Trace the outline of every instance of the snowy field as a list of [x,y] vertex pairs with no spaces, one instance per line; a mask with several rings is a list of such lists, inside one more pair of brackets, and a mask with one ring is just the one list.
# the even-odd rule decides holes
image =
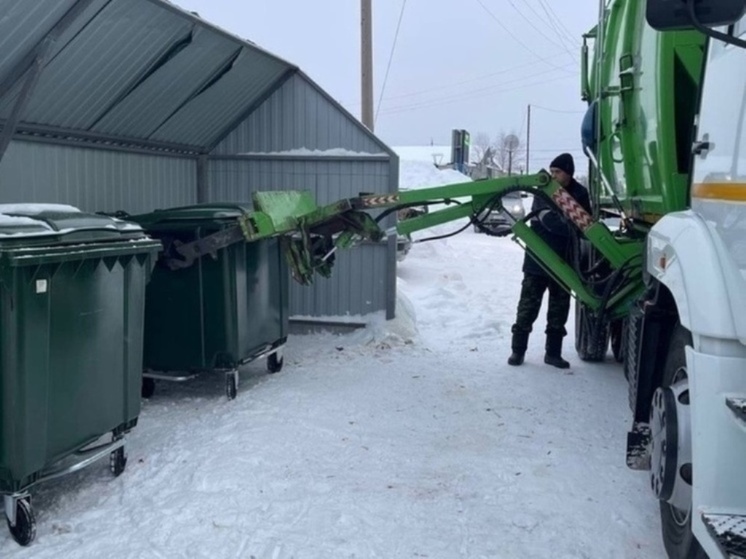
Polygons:
[[[243,370],[237,400],[225,400],[223,376],[207,376],[189,384],[159,384],[154,398],[144,402],[139,425],[128,437],[129,462],[123,475],[113,479],[105,462],[41,487],[33,494],[38,523],[37,539],[28,549],[19,548],[5,531],[0,537],[0,556],[10,559],[111,558],[361,559],[598,558],[650,559],[663,557],[656,503],[649,494],[647,475],[625,468],[625,440],[629,414],[625,380],[617,363],[586,364],[576,359],[571,335],[565,341],[565,355],[573,366],[564,372],[542,364],[544,315],[539,318],[523,368],[509,368],[510,334],[521,278],[522,250],[508,239],[491,239],[469,229],[457,237],[415,245],[399,267],[399,317],[390,323],[373,316],[368,328],[346,335],[319,334],[290,337],[283,372],[270,376],[256,362]],[[402,158],[402,183],[415,187],[452,181],[453,177]],[[456,224],[438,228],[438,233],[458,228]]]

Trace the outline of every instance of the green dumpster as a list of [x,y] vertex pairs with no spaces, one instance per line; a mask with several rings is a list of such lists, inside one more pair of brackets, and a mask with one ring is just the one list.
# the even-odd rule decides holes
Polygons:
[[11,534],[23,546],[31,542],[36,531],[28,490],[37,483],[69,473],[108,456],[113,474],[120,475],[126,463],[123,435],[135,425],[139,416],[145,287],[161,244],[147,237],[138,225],[98,215],[86,214],[66,205],[0,205],[0,489]]
[[[151,237],[161,240],[164,248],[147,289],[145,327],[143,395],[149,397],[154,392],[155,380],[187,380],[202,372],[219,371],[226,373],[226,392],[229,399],[236,397],[239,365],[266,357],[268,370],[278,372],[283,365],[282,350],[287,338],[288,321],[289,273],[278,238],[269,238],[246,243],[236,219],[252,211],[243,205],[208,204],[161,210],[128,218],[140,224]],[[185,261],[183,253],[198,255]]]

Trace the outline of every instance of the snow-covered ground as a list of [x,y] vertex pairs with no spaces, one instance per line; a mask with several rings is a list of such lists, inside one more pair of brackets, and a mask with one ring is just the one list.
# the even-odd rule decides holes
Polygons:
[[[113,479],[105,462],[38,488],[33,497],[38,520],[37,540],[28,549],[19,548],[5,532],[0,537],[0,555],[6,558],[254,558],[258,559],[415,558],[594,558],[662,558],[656,503],[649,494],[647,475],[626,469],[624,447],[629,415],[625,380],[617,363],[587,364],[576,359],[569,336],[564,347],[572,369],[562,371],[543,365],[543,314],[538,321],[524,367],[509,368],[510,333],[521,277],[522,251],[508,239],[491,239],[468,230],[454,238],[415,245],[399,269],[399,317],[390,323],[373,316],[369,327],[348,335],[319,334],[289,337],[283,372],[269,376],[257,362],[242,371],[238,399],[226,401],[222,375],[206,376],[187,384],[159,384],[155,396],[144,403],[139,424],[128,438],[129,463],[123,475]],[[403,158],[402,173],[411,187],[443,182],[432,165],[417,169]],[[454,224],[440,227],[438,233],[459,228]]]

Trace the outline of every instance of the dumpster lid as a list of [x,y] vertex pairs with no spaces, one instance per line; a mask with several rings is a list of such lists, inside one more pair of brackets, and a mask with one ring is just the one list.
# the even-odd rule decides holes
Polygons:
[[251,204],[219,203],[211,203],[163,209],[158,209],[150,213],[131,216],[127,218],[146,227],[168,222],[201,221],[213,221],[234,220],[239,217],[249,214],[253,212]]
[[139,225],[104,215],[85,213],[73,206],[58,204],[0,204],[0,244],[23,239],[27,242],[29,237],[38,237],[48,244],[49,237],[56,237],[58,243],[79,242],[144,237],[144,232]]

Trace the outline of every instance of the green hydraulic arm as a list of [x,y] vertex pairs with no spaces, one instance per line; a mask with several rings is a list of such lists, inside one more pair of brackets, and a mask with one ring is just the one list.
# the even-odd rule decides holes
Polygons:
[[[258,192],[254,195],[255,212],[241,219],[241,228],[246,241],[279,234],[285,237],[287,256],[296,279],[303,283],[310,283],[315,272],[325,276],[330,275],[334,253],[337,249],[350,247],[362,240],[379,241],[395,231],[382,229],[379,224],[389,214],[400,209],[421,205],[446,204],[446,208],[398,221],[394,229],[402,235],[465,218],[477,224],[482,211],[502,208],[501,198],[511,192],[519,191],[541,196],[560,212],[592,246],[601,257],[607,273],[602,279],[597,273],[592,277],[552,250],[527,223],[531,215],[513,224],[511,228],[515,240],[528,251],[542,267],[591,310],[612,319],[626,315],[628,303],[643,291],[641,268],[642,264],[643,240],[629,235],[614,235],[604,223],[596,221],[544,170],[536,174],[505,177],[401,192],[393,194],[369,194],[342,200],[323,207],[316,206],[309,193],[276,191]],[[380,212],[375,220],[370,213]]]

